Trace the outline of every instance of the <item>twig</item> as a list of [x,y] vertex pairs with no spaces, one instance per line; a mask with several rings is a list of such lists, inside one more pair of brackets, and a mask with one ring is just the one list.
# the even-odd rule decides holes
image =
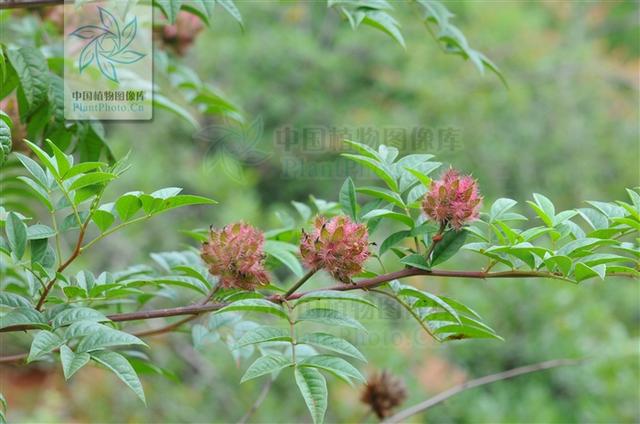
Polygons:
[[6,356],[0,357],[0,363],[7,363],[18,362],[28,357],[28,353],[23,353],[21,354],[10,355]]
[[431,330],[428,326],[417,314],[409,305],[393,293],[382,290],[377,289],[373,289],[370,291],[387,296],[394,300],[404,308],[420,325],[428,334],[436,340],[439,341],[439,339]]
[[109,229],[97,236],[92,240],[88,242],[85,246],[83,246],[81,250],[83,251],[94,245],[96,243],[102,240],[111,234],[116,232],[123,228],[139,222],[145,221],[153,216],[152,214],[147,214],[142,216],[141,216],[119,224]]
[[313,269],[309,271],[304,275],[304,276],[300,278],[300,280],[289,289],[282,297],[285,299],[289,298],[290,296],[304,284],[317,272],[317,270]]
[[[140,337],[155,335],[166,333],[174,330],[178,328],[184,324],[193,320],[197,318],[201,314],[195,314],[180,320],[176,322],[159,328],[140,331],[138,332],[134,332],[133,335]],[[210,291],[209,295],[195,304],[197,305],[204,305],[211,301],[219,290],[221,286],[217,285]]]
[[76,245],[73,251],[67,260],[59,266],[54,277],[49,281],[44,289],[38,302],[36,306],[37,311],[41,309],[50,291],[56,283],[57,279],[57,274],[63,271],[80,255],[83,241],[89,221],[89,218],[87,218],[86,222],[81,226]]
[[61,5],[65,3],[65,0],[5,0],[0,3],[0,9],[13,9],[34,7],[47,6]]
[[131,333],[138,337],[143,337],[162,334],[170,332],[178,328],[184,324],[193,320],[197,318],[200,314],[196,314],[189,316],[173,323],[159,328],[144,330]]
[[[322,290],[330,290],[345,291],[361,289],[366,290],[377,287],[395,279],[400,279],[412,276],[450,277],[480,279],[503,278],[550,278],[571,281],[558,274],[535,271],[520,271],[516,270],[490,273],[479,271],[467,271],[423,270],[415,268],[407,268],[402,270],[381,275],[360,281],[355,284],[340,284],[321,289],[292,294],[285,300],[295,300],[307,294]],[[150,319],[186,315],[196,315],[221,309],[228,304],[225,303],[210,303],[203,305],[195,305],[179,307],[108,315],[109,319],[116,322]],[[5,332],[13,332],[37,329],[38,327],[31,325],[18,325],[0,329],[0,333]],[[4,357],[0,357],[0,363],[13,362],[27,357],[27,354]],[[280,295],[273,295],[266,298],[272,302],[281,303],[284,298]],[[156,330],[150,330],[148,335],[161,334]],[[622,273],[614,276],[626,276]]]
[[[323,290],[347,291],[360,289],[365,290],[377,287],[393,280],[414,276],[448,277],[478,279],[527,278],[548,278],[573,282],[559,274],[537,271],[521,271],[517,270],[488,273],[480,271],[425,270],[414,268],[407,268],[402,270],[384,274],[368,279],[361,280],[354,284],[341,284],[302,292],[294,293],[286,298],[286,300],[295,300],[307,294]],[[205,305],[193,305],[171,308],[114,314],[106,316],[111,320],[116,322],[140,320],[186,315],[200,314],[217,310],[228,305],[224,303],[210,303]],[[21,331],[37,329],[34,325],[18,325],[0,329],[0,333]],[[283,295],[275,294],[265,299],[280,304],[284,299]]]
[[436,405],[461,392],[480,386],[526,374],[563,366],[577,365],[585,361],[585,359],[555,359],[512,369],[498,373],[489,375],[457,385],[435,396],[415,405],[397,413],[382,422],[387,424],[405,422],[408,418],[426,410]]
[[245,414],[238,422],[238,424],[245,424],[257,410],[261,404],[266,398],[274,382],[274,378],[270,378],[263,386],[258,396],[255,401],[250,408]]
[[[131,334],[138,337],[143,337],[162,334],[172,331],[184,324],[197,318],[201,313],[197,313],[171,324],[159,328],[144,330],[136,332],[132,332]],[[8,363],[17,362],[27,358],[29,353],[24,353],[8,356],[0,357],[0,363]],[[200,306],[205,305],[213,299],[215,295],[219,290],[221,286],[215,286],[210,292],[207,297],[204,298],[195,304],[193,305]],[[112,321],[117,321],[117,319],[112,319]],[[59,351],[57,349],[53,351]]]

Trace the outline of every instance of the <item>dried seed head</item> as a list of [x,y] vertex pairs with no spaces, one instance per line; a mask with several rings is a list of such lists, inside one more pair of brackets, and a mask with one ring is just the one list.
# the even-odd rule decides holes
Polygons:
[[264,267],[265,256],[263,251],[264,237],[260,231],[249,225],[241,222],[225,226],[221,229],[210,229],[208,242],[203,243],[201,250],[201,256],[208,266],[211,274],[220,277],[220,284],[225,288],[237,288],[245,290],[253,290],[260,285],[268,285],[269,279]]
[[336,216],[327,221],[325,217],[316,217],[314,229],[310,234],[303,231],[300,244],[300,251],[304,264],[311,269],[324,269],[339,281],[350,282],[352,276],[361,272],[365,261],[369,257],[368,244],[368,233],[365,225],[355,223],[345,216]]
[[455,169],[450,169],[438,180],[432,181],[429,191],[425,195],[422,205],[423,210],[428,217],[443,225],[449,224],[453,228],[458,230],[466,224],[478,218],[482,200],[482,196],[478,193],[477,183],[472,177],[467,175],[461,176]]
[[370,376],[362,391],[360,401],[369,406],[379,419],[383,419],[391,414],[392,410],[403,403],[407,397],[407,392],[403,381],[384,370],[384,371],[375,373]]

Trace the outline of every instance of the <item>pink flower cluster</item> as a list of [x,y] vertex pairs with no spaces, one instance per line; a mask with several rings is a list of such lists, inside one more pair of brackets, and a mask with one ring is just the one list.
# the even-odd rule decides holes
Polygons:
[[454,169],[450,169],[438,180],[432,181],[429,191],[425,196],[422,205],[423,210],[428,217],[436,221],[442,225],[449,225],[456,230],[462,228],[465,224],[478,218],[482,200],[482,196],[478,193],[477,182],[470,176],[466,175],[462,176]]
[[195,39],[198,34],[204,27],[202,23],[198,17],[190,13],[182,11],[178,13],[175,24],[168,24],[161,27],[161,37],[165,44],[174,48],[179,55],[184,55],[195,40]]
[[327,221],[325,217],[317,217],[314,224],[314,230],[310,233],[303,232],[300,244],[300,251],[304,264],[312,270],[324,269],[339,281],[350,282],[353,275],[360,273],[363,269],[363,264],[369,255],[368,246],[368,233],[365,225],[354,223],[345,216],[336,216]]
[[207,263],[211,274],[219,276],[221,286],[225,288],[237,288],[245,290],[253,290],[260,285],[267,285],[270,281],[264,267],[265,255],[263,251],[264,239],[263,233],[246,223],[236,223],[220,229],[211,229],[208,241],[202,244],[201,257]]

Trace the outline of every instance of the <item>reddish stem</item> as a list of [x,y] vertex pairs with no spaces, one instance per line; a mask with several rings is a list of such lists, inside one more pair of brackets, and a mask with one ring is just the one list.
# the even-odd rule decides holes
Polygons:
[[[533,271],[509,271],[489,273],[481,271],[424,270],[415,268],[407,268],[402,270],[381,275],[368,279],[362,280],[354,284],[340,284],[310,291],[290,294],[285,300],[295,300],[307,294],[322,290],[330,290],[345,291],[374,288],[392,280],[415,276],[449,277],[479,279],[498,278],[559,278],[560,276],[556,274]],[[106,316],[112,321],[119,322],[198,314],[218,310],[227,305],[226,303],[206,303],[179,307],[114,314]],[[0,329],[0,333],[30,330],[38,328],[31,325],[20,325]],[[280,303],[285,298],[277,293],[266,298],[275,303]]]
[[36,310],[41,310],[48,295],[51,290],[54,286],[57,280],[57,274],[63,271],[80,255],[81,251],[82,245],[89,220],[87,217],[87,220],[80,229],[80,231],[76,245],[73,251],[67,260],[58,267],[56,274],[47,284],[36,306]]

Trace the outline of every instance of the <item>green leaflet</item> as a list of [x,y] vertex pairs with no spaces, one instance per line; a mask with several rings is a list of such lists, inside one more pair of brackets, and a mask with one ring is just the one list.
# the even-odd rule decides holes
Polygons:
[[142,402],[146,404],[146,401],[142,385],[139,378],[130,364],[125,357],[115,352],[107,351],[97,351],[90,354],[91,358],[111,371],[132,390],[139,397]]
[[352,344],[345,340],[327,333],[316,332],[316,333],[305,334],[299,339],[299,343],[304,343],[323,348],[330,351],[349,356],[360,360],[366,363],[366,359],[362,353],[355,347]]
[[467,233],[466,231],[456,231],[450,230],[445,233],[441,241],[437,243],[433,251],[431,259],[431,266],[435,266],[446,261],[458,252],[459,249],[463,246],[466,239]]
[[16,257],[17,259],[21,259],[25,254],[27,238],[27,227],[18,216],[14,212],[10,212],[7,217],[5,230],[11,251]]
[[216,2],[222,6],[240,25],[244,29],[244,25],[243,20],[240,12],[233,0],[216,0]]
[[52,324],[54,328],[58,328],[64,326],[80,321],[104,322],[109,320],[105,315],[98,311],[87,307],[77,307],[75,308],[71,308],[64,310],[56,315],[53,319]]
[[244,333],[242,337],[237,341],[234,347],[236,349],[249,345],[275,341],[286,341],[290,342],[292,340],[289,331],[283,329],[271,327],[258,327]]
[[431,268],[430,264],[427,261],[424,255],[418,254],[414,254],[405,256],[401,259],[401,263],[406,265],[412,267],[425,270],[430,270]]
[[29,355],[27,359],[27,363],[40,359],[44,356],[62,345],[64,341],[60,336],[48,331],[44,330],[37,333],[32,342]]
[[297,322],[309,321],[329,325],[341,326],[353,328],[366,332],[366,328],[358,321],[340,312],[331,309],[321,308],[316,308],[314,309],[306,310],[298,316]]
[[60,348],[60,357],[63,369],[65,380],[67,380],[73,376],[78,370],[88,363],[91,358],[90,354],[83,352],[79,353],[73,352],[67,345],[62,345]]
[[352,365],[345,360],[339,357],[328,355],[316,355],[305,359],[299,363],[298,367],[312,367],[327,371],[335,375],[339,378],[352,385],[353,384],[352,379],[362,382],[366,381],[365,380],[361,373]]
[[278,371],[286,367],[293,365],[291,362],[291,358],[288,358],[282,355],[270,354],[258,358],[246,371],[241,380],[243,382],[268,374]]
[[377,161],[369,157],[360,155],[350,154],[342,154],[341,156],[345,157],[354,161],[370,169],[384,181],[392,191],[398,191],[398,185],[392,173],[392,170],[385,164]]
[[358,222],[358,207],[355,186],[352,179],[349,176],[344,182],[342,187],[339,193],[339,202],[341,206],[343,213],[351,218],[354,222]]
[[289,318],[282,307],[274,303],[264,299],[244,299],[235,302],[217,311],[216,314],[232,311],[258,312],[270,314],[286,319]]
[[10,292],[2,291],[0,294],[0,307],[7,307],[11,308],[22,307],[26,307],[28,308],[32,306],[29,300],[19,295]]
[[0,329],[5,328],[25,325],[34,326],[38,328],[46,329],[50,328],[43,314],[35,309],[30,307],[24,307],[20,306],[12,310],[0,318]]
[[[9,125],[4,119],[0,119],[0,167],[5,163],[10,152],[12,148],[12,144],[11,129]],[[6,114],[0,111],[2,114],[2,116],[6,116]]]
[[328,402],[328,392],[325,378],[322,375],[317,369],[310,367],[296,367],[294,372],[296,383],[305,401],[313,420],[314,424],[321,424],[324,420]]
[[359,294],[341,291],[329,290],[320,290],[318,291],[313,291],[301,297],[294,306],[295,307],[311,302],[324,300],[345,301],[358,303],[367,305],[372,307],[377,308],[375,304],[365,299]]
[[77,347],[77,352],[89,352],[110,347],[128,345],[137,345],[148,346],[144,342],[137,337],[125,332],[113,329],[106,326],[95,327],[95,331],[83,337]]
[[451,315],[456,321],[460,322],[460,318],[458,314],[454,308],[446,302],[439,297],[430,293],[413,288],[413,287],[406,286],[398,291],[398,295],[412,297],[418,299],[418,301],[422,302],[422,306],[437,306],[441,308]]
[[264,252],[272,256],[291,270],[297,277],[301,277],[303,275],[304,271],[297,256],[296,256],[298,248],[297,246],[279,241],[267,240],[264,245]]
[[29,106],[29,113],[31,113],[47,100],[49,83],[49,72],[46,60],[37,48],[33,47],[21,47],[21,48],[7,51],[7,55],[20,80],[20,87]]

